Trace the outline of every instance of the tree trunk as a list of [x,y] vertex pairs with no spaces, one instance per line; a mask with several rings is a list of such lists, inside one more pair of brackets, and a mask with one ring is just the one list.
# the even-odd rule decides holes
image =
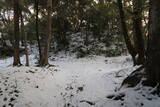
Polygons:
[[1,36],[0,41],[1,39],[1,44],[2,46],[6,46],[6,45],[4,37],[3,30],[0,31],[1,32]]
[[24,41],[23,44],[25,46],[25,50],[26,60],[26,66],[29,66],[29,59],[28,54],[27,41],[27,35],[25,34],[24,25],[23,17],[22,10],[21,11],[21,15],[20,13],[21,17],[21,37],[23,37],[23,40],[21,41]]
[[39,63],[40,63],[42,56],[41,46],[40,41],[39,33],[38,22],[38,16],[39,10],[38,6],[39,4],[39,0],[35,0],[35,5],[36,19],[36,35],[38,44],[39,56]]
[[47,24],[48,29],[47,27],[48,31],[47,34],[47,38],[44,50],[43,53],[44,51],[43,56],[41,62],[41,66],[45,66],[49,64],[48,60],[49,52],[51,38],[52,32],[52,0],[48,0],[47,3],[47,7],[48,15],[47,20],[48,21]]
[[148,79],[147,83],[146,81],[147,85],[151,85],[152,86],[158,84],[156,83],[160,83],[160,0],[150,0],[150,19],[149,36],[150,36],[149,39],[149,44],[147,52],[147,59],[146,68],[145,70],[147,74],[147,81]]
[[119,11],[120,16],[121,24],[122,31],[126,45],[129,53],[132,57],[134,65],[136,65],[136,61],[135,57],[137,53],[135,50],[134,46],[133,46],[129,37],[126,24],[125,19],[124,13],[123,9],[122,0],[117,0]]
[[146,63],[145,62],[145,49],[143,36],[142,31],[142,0],[133,0],[133,10],[134,10],[133,14],[134,12],[133,17],[133,29],[135,41],[135,45],[137,53],[138,53],[138,57],[136,61],[137,66],[138,65]]
[[16,66],[21,65],[20,61],[19,50],[19,43],[20,39],[19,28],[19,12],[20,14],[19,9],[19,0],[14,0],[14,60],[13,65]]

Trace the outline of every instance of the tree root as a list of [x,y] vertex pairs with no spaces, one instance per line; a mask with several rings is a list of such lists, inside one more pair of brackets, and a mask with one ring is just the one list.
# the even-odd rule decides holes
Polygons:
[[119,88],[125,87],[123,86],[128,87],[133,87],[137,85],[145,75],[143,74],[145,74],[144,70],[144,66],[142,66],[140,67],[134,71],[126,78],[124,80],[122,83],[121,87]]

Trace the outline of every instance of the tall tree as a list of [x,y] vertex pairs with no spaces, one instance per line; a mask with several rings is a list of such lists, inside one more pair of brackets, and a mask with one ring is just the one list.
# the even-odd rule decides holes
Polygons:
[[47,33],[47,37],[44,50],[43,52],[43,56],[41,60],[41,64],[39,65],[44,66],[45,66],[49,64],[48,59],[49,54],[50,44],[52,32],[52,0],[48,0],[47,3],[47,13],[48,11],[47,18],[47,31],[48,29]]
[[38,22],[39,8],[39,0],[35,0],[35,5],[36,19],[36,35],[38,44],[39,52],[39,61],[41,61],[42,54],[40,40],[39,33]]
[[126,24],[125,17],[124,13],[123,8],[122,0],[117,0],[119,11],[120,18],[121,22],[121,27],[124,38],[128,51],[132,57],[134,65],[136,65],[136,60],[135,55],[136,57],[137,52],[136,52],[134,47],[133,44],[132,44],[128,34],[127,25]]
[[26,63],[26,66],[29,66],[29,58],[28,54],[27,41],[27,36],[24,29],[24,22],[22,10],[20,9],[21,10],[20,13],[21,27],[21,37],[23,37],[23,40],[21,40],[25,42],[23,43],[25,47]]
[[146,82],[148,86],[149,85],[155,85],[160,83],[160,13],[159,15],[160,11],[160,0],[150,0],[150,19],[149,36],[149,41],[148,41],[149,43],[147,53],[147,60],[145,68],[146,68],[145,70],[147,73],[147,77],[148,81]]
[[145,49],[143,36],[142,31],[142,0],[133,0],[133,32],[135,40],[135,44],[136,50],[138,54],[138,56],[136,62],[137,65],[144,64],[145,62]]
[[14,0],[14,60],[13,64],[14,66],[21,65],[20,61],[20,57],[19,53],[20,55],[19,50],[20,50],[19,47],[20,36],[19,32],[20,34],[19,29],[19,18],[20,14],[19,9],[20,11],[19,4],[19,0]]

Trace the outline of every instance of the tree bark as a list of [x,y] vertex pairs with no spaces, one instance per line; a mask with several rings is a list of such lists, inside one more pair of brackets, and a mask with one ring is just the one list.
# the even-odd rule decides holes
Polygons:
[[122,0],[117,0],[119,11],[121,23],[121,27],[125,42],[129,53],[132,57],[134,65],[136,65],[136,58],[135,57],[137,53],[135,50],[135,49],[132,43],[131,42],[130,38],[129,37],[126,24],[125,19],[123,8]]
[[4,37],[3,30],[0,31],[1,32],[1,36],[0,41],[1,39],[1,45],[4,46],[6,45]]
[[20,35],[19,32],[20,34],[19,29],[19,13],[20,15],[19,8],[19,0],[14,0],[14,60],[13,65],[16,66],[21,65],[20,61],[19,48]]
[[147,74],[147,85],[149,85],[153,86],[157,84],[158,83],[160,83],[160,13],[159,15],[160,11],[160,0],[150,0],[150,19],[149,36],[150,36],[149,39],[149,44],[147,52],[147,59],[146,68],[145,70]]
[[50,43],[51,39],[52,31],[52,0],[48,0],[47,3],[47,9],[48,13],[47,20],[47,25],[48,29],[47,27],[48,31],[47,34],[47,38],[44,50],[43,56],[41,62],[41,66],[45,66],[49,64],[48,60],[49,54]]
[[144,64],[145,62],[145,51],[144,40],[142,32],[142,0],[133,0],[133,12],[134,10],[133,15],[133,29],[135,41],[134,40],[135,44],[134,42],[136,48],[137,54],[138,52],[138,57],[136,61],[136,64],[139,65]]
[[41,47],[39,34],[39,30],[38,25],[39,27],[38,22],[38,18],[39,10],[38,6],[39,4],[39,0],[35,0],[35,5],[36,19],[36,35],[38,44],[39,56],[39,63],[40,63],[42,56],[42,52]]

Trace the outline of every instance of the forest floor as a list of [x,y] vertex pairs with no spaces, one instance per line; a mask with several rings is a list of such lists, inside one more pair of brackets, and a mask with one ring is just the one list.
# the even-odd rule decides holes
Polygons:
[[[76,59],[76,58],[63,55],[59,55],[61,56],[51,57],[50,62],[53,66],[41,68],[33,66],[29,67],[21,66],[23,67],[11,67],[12,62],[12,58],[2,59],[0,61],[0,107],[160,107],[160,99],[158,96],[150,94],[154,89],[147,87],[142,87],[139,85],[133,88],[124,88],[120,89],[120,86],[125,77],[127,77],[131,72],[137,68],[132,66],[132,62],[130,57],[126,56],[113,57],[109,58],[98,56],[87,58]],[[31,60],[32,58],[31,63],[35,63],[34,57],[30,56]],[[24,62],[23,57],[21,62]]]

